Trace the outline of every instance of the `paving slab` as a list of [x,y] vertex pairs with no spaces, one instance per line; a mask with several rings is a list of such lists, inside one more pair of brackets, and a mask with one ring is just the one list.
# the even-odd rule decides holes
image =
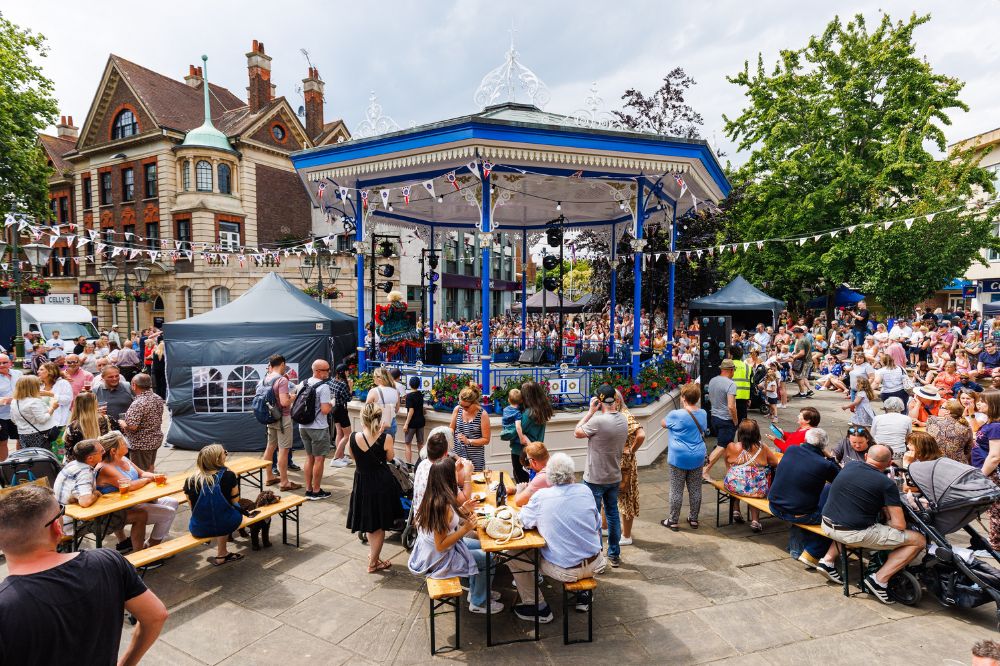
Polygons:
[[223,662],[221,666],[314,666],[318,664],[338,666],[347,662],[355,656],[352,652],[317,638],[292,626],[285,624],[241,650]]
[[378,606],[366,603],[359,599],[327,589],[323,589],[278,616],[281,621],[296,627],[312,635],[332,643],[337,643],[350,635],[364,624],[382,612]]
[[250,610],[213,594],[209,594],[172,611],[160,639],[170,645],[207,664],[216,664],[279,627],[281,623],[264,615]]

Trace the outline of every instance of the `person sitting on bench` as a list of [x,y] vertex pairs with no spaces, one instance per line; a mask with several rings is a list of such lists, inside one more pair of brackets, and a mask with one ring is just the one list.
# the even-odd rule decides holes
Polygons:
[[788,550],[792,557],[813,568],[829,548],[829,540],[801,528],[794,524],[816,525],[820,524],[830,482],[834,480],[840,470],[839,466],[824,453],[828,440],[826,430],[819,428],[810,428],[805,435],[805,442],[798,446],[789,447],[777,466],[768,496],[772,516],[793,523],[790,527]]
[[[843,583],[835,567],[838,543],[857,548],[892,551],[881,568],[864,579],[864,587],[882,603],[891,604],[887,589],[889,579],[923,551],[926,544],[924,536],[916,531],[907,529],[898,488],[885,474],[892,461],[892,451],[884,445],[876,445],[869,448],[865,462],[849,462],[841,471],[831,486],[828,498],[823,510],[822,529],[835,543],[816,567],[834,582]],[[887,524],[877,521],[883,513],[887,518]]]

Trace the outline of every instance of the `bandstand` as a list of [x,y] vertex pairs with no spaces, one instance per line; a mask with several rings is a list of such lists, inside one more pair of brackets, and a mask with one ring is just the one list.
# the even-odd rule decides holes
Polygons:
[[[610,368],[628,377],[637,378],[643,364],[658,362],[656,358],[643,360],[639,347],[643,278],[644,228],[652,222],[671,228],[668,313],[674,310],[674,263],[678,260],[676,220],[699,206],[719,202],[731,189],[717,160],[706,142],[631,131],[544,111],[530,104],[507,103],[487,107],[475,114],[295,153],[291,159],[316,204],[326,212],[333,233],[354,232],[358,288],[358,370],[389,362],[404,365],[404,374],[465,373],[488,390],[512,376],[530,374],[535,377],[572,376],[581,380],[576,388],[582,399],[591,394],[590,377]],[[563,358],[561,349],[543,365],[526,368],[510,363],[512,346],[519,352],[532,345],[524,333],[527,314],[527,271],[521,270],[521,339],[494,346],[490,328],[492,255],[497,232],[519,244],[523,261],[529,261],[532,249],[550,239],[553,228],[562,243],[578,229],[605,235],[610,249],[610,307],[613,314],[618,270],[631,260],[634,281],[632,337],[616,345],[612,339],[603,351],[608,359],[603,366],[577,366],[578,356]],[[370,316],[365,297],[386,297],[372,287],[367,263],[375,256],[373,241],[402,229],[412,230],[427,248],[402,248],[403,260],[420,261],[423,254],[440,254],[444,235],[455,230],[477,235],[481,265],[482,337],[478,355],[457,366],[416,364],[417,356],[399,360],[382,357],[363,345]],[[433,333],[437,295],[430,293],[428,322]],[[668,316],[668,340],[673,338],[673,316]]]

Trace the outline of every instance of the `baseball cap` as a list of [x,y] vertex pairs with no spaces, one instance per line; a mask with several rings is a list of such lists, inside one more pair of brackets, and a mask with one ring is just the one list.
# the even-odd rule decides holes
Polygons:
[[615,389],[611,386],[607,384],[602,384],[598,389],[596,395],[599,401],[608,404],[612,404],[616,401]]
[[735,364],[733,360],[729,359],[724,359],[720,365],[720,369],[735,369]]

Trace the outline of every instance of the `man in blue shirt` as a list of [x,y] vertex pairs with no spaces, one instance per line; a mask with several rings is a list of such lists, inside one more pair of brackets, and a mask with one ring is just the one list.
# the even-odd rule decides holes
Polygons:
[[[605,571],[606,559],[602,552],[600,530],[601,520],[591,491],[586,485],[574,483],[575,467],[573,460],[566,453],[556,453],[551,456],[546,467],[546,476],[551,486],[537,491],[519,514],[525,529],[536,528],[547,543],[541,550],[541,573],[562,582],[575,582]],[[536,582],[533,575],[534,569],[531,563],[519,560],[510,560],[508,566],[516,583],[520,603],[514,606],[514,613],[523,620],[534,621],[536,614],[542,623],[551,622],[553,615],[540,590],[536,594]],[[577,610],[587,610],[588,600],[579,598]]]
[[788,447],[777,467],[768,495],[772,515],[793,524],[790,528],[788,550],[792,557],[812,568],[816,566],[817,561],[827,553],[830,541],[820,536],[797,527],[794,523],[810,525],[820,524],[829,486],[836,477],[841,468],[823,453],[829,439],[826,431],[820,428],[810,428],[805,435],[805,441],[802,445]]
[[995,379],[997,378],[997,372],[1000,367],[1000,352],[997,351],[996,343],[991,339],[985,342],[984,349],[979,355],[976,373],[976,377],[989,377]]

